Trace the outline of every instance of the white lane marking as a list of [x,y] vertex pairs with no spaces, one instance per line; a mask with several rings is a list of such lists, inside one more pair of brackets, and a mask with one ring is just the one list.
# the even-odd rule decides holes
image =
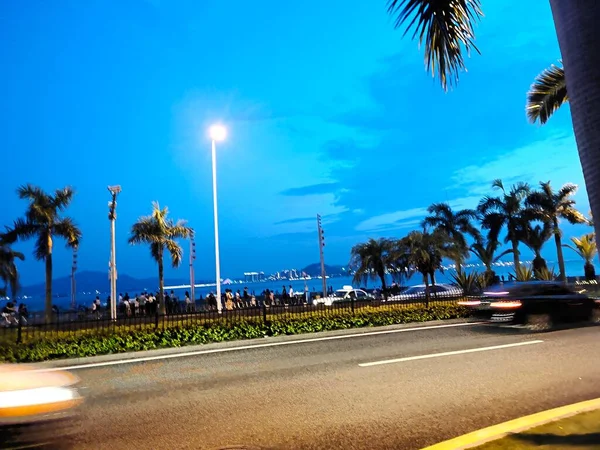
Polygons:
[[449,356],[486,351],[516,347],[542,343],[545,341],[539,340],[533,340],[535,341],[530,341],[500,345],[484,347],[462,350],[422,355],[386,360],[365,363],[357,364],[361,367],[370,367],[380,365],[404,362],[426,359]]
[[62,367],[36,369],[35,372],[48,372],[65,370],[69,371],[90,368],[136,363],[202,355],[231,352],[238,351],[307,343],[372,336],[397,333],[459,327],[478,325],[484,324],[484,322],[469,322],[467,323],[449,324],[428,326],[369,332],[347,335],[331,336],[319,338],[314,338],[250,345],[218,349],[206,350],[146,357],[134,358],[123,360],[110,361]]

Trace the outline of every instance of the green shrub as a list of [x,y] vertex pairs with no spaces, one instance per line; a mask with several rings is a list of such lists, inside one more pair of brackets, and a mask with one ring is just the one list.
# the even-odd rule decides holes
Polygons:
[[452,304],[442,304],[429,307],[417,306],[394,310],[382,310],[371,307],[362,308],[353,315],[350,311],[322,317],[316,316],[289,319],[277,317],[266,323],[251,320],[232,323],[218,322],[207,325],[198,325],[176,326],[163,329],[119,330],[112,334],[98,335],[87,334],[81,335],[55,335],[43,340],[20,344],[0,342],[0,361],[13,362],[36,362],[55,359],[91,356],[198,344],[256,338],[267,336],[288,335],[359,327],[376,326],[467,317],[468,309]]

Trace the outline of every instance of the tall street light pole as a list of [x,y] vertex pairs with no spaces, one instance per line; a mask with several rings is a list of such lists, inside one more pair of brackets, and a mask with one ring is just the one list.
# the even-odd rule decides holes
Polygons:
[[75,273],[77,269],[77,253],[78,249],[76,245],[73,249],[72,263],[71,284],[71,309],[74,310],[76,309],[76,284]]
[[110,269],[110,282],[111,286],[110,301],[110,316],[112,320],[116,320],[117,302],[117,293],[116,282],[117,278],[116,263],[115,225],[116,219],[116,207],[117,203],[116,200],[117,196],[121,191],[121,186],[117,185],[118,186],[108,186],[108,189],[113,199],[109,203],[109,213],[108,217],[111,224],[111,256],[109,265]]
[[325,244],[324,239],[324,234],[322,226],[321,217],[318,213],[317,215],[318,235],[319,242],[320,258],[321,271],[322,283],[322,292],[323,297],[327,297],[327,286],[325,265],[324,256],[324,248]]
[[226,129],[221,125],[214,125],[210,127],[210,135],[212,143],[212,166],[213,188],[214,227],[215,249],[215,261],[216,283],[216,291],[217,309],[220,314],[222,312],[221,291],[220,259],[219,250],[218,219],[217,192],[217,180],[216,157],[216,142],[225,140],[226,134]]
[[192,230],[190,234],[190,255],[189,259],[190,273],[190,293],[193,306],[196,300],[195,297],[195,279],[194,262],[196,258],[195,248],[194,231]]

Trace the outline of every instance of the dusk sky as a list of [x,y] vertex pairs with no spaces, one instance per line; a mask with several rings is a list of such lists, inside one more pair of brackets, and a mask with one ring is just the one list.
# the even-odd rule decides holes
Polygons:
[[[458,86],[446,94],[424,69],[422,50],[394,29],[384,1],[347,2],[342,0],[291,2],[272,1],[165,0],[7,1],[0,4],[3,105],[0,114],[4,164],[0,184],[3,202],[0,224],[9,225],[26,210],[14,191],[20,184],[33,183],[49,190],[70,185],[78,191],[69,212],[83,231],[78,270],[108,270],[109,249],[108,185],[122,185],[117,210],[117,264],[119,272],[142,278],[157,275],[147,247],[127,245],[131,224],[140,216],[150,213],[153,199],[169,207],[172,217],[186,219],[197,232],[197,279],[214,279],[214,254],[210,144],[206,131],[213,121],[227,125],[229,138],[217,147],[222,275],[234,279],[246,271],[273,271],[319,261],[315,214],[324,216],[327,263],[347,264],[351,246],[370,237],[400,237],[418,226],[431,202],[449,201],[454,208],[475,207],[482,195],[490,193],[491,180],[538,182],[550,180],[556,188],[569,181],[581,186],[576,198],[581,211],[587,214],[588,205],[567,105],[543,127],[528,124],[524,109],[526,92],[537,73],[561,58],[548,2],[483,1],[484,18],[476,30],[481,55],[473,54]],[[44,267],[31,256],[32,242],[15,245],[28,256],[20,266],[24,285],[43,281]],[[70,274],[71,253],[58,241],[54,265],[55,277]],[[166,277],[187,277],[187,262],[179,270],[167,269]],[[590,228],[565,227],[567,238]],[[550,261],[556,256],[552,243],[543,252]]]

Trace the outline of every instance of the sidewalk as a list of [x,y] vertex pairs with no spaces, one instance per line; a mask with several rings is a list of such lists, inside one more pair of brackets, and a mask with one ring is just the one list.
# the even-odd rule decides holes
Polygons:
[[562,450],[568,448],[585,450],[592,449],[600,449],[600,398],[590,400],[545,411],[489,427],[443,442],[428,447],[422,450],[461,450],[466,449],[489,450],[524,450],[535,449]]
[[600,448],[600,409],[590,412],[586,412],[531,429],[524,432],[511,434],[501,439],[476,447],[475,450],[505,450],[509,449],[520,450],[533,450],[537,449],[560,450],[567,448],[572,449],[588,450]]
[[87,365],[111,365],[117,362],[150,360],[155,359],[164,359],[202,354],[251,349],[257,347],[288,345],[298,343],[353,338],[362,336],[433,329],[449,328],[475,325],[479,323],[468,319],[452,319],[415,323],[401,324],[378,327],[353,328],[340,330],[292,335],[286,335],[245,340],[231,341],[153,350],[103,355],[81,358],[62,359],[36,363],[23,363],[23,366],[29,366],[41,369],[64,368],[68,369],[77,368],[82,368]]

